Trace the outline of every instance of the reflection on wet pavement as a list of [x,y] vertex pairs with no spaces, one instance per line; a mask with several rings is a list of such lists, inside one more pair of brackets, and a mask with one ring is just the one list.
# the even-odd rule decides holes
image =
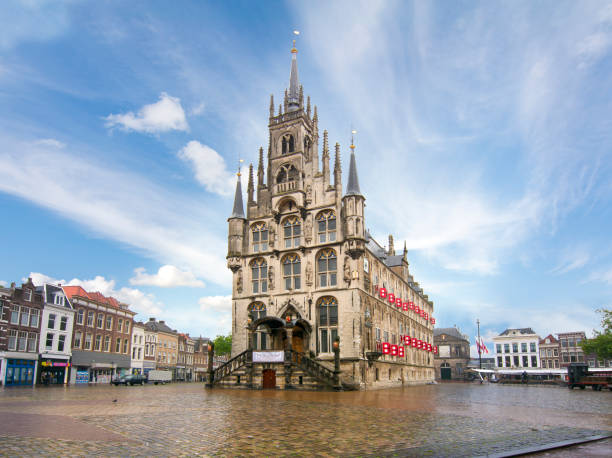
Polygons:
[[[609,434],[612,430],[612,397],[609,392],[571,391],[563,388],[466,384],[435,385],[362,392],[296,392],[286,391],[206,390],[200,383],[162,386],[126,387],[97,386],[88,387],[9,389],[0,390],[0,415],[3,420],[13,415],[21,420],[9,429],[0,427],[0,442],[4,453],[30,454],[213,455],[231,456],[242,455],[384,455],[398,453],[402,455],[473,456],[600,434]],[[24,427],[29,414],[33,418],[41,415],[60,416],[55,425],[42,428],[39,421]],[[83,432],[77,441],[73,435],[80,427]],[[39,437],[52,437],[53,441],[39,441]],[[62,422],[70,423],[70,435]]]

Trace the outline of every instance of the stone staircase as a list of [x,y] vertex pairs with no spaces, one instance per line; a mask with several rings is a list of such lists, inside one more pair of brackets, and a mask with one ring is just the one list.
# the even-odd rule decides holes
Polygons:
[[[252,350],[245,350],[214,371],[214,385],[231,388],[261,388],[263,384],[264,370],[271,369],[275,371],[276,387],[282,389],[313,390],[334,390],[336,385],[334,371],[322,363],[303,354],[290,350],[285,350],[285,361],[277,363],[252,363]],[[340,374],[340,390],[358,390],[360,385],[351,378]]]

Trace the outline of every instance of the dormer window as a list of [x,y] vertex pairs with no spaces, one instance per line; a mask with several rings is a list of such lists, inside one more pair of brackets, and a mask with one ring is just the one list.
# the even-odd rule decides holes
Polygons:
[[293,135],[289,134],[285,134],[282,138],[282,154],[284,154],[291,153],[295,151],[295,143]]
[[25,289],[23,293],[24,295],[24,300],[30,302],[32,299],[32,290],[30,289]]
[[64,306],[64,296],[61,294],[56,294],[54,297],[54,303],[55,305]]

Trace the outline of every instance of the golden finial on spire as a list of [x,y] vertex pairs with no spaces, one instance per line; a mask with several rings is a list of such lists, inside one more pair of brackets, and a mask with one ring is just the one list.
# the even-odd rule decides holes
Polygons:
[[354,140],[354,134],[358,133],[357,132],[356,130],[352,129],[351,132],[351,143],[350,147],[352,151],[353,150],[355,149]]
[[[297,40],[293,39],[293,46],[291,50],[291,53],[296,54],[298,52],[296,48],[296,41]],[[297,30],[295,30],[294,29],[293,34],[297,36],[301,33]]]
[[244,161],[243,159],[239,159],[239,162],[237,176],[240,177],[241,175],[241,165]]

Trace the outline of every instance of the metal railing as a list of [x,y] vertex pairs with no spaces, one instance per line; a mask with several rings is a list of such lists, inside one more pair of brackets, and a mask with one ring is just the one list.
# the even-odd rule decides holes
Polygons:
[[219,382],[224,378],[232,374],[236,370],[247,364],[251,356],[252,350],[246,350],[232,358],[224,364],[219,367],[213,371],[214,374],[213,383]]

